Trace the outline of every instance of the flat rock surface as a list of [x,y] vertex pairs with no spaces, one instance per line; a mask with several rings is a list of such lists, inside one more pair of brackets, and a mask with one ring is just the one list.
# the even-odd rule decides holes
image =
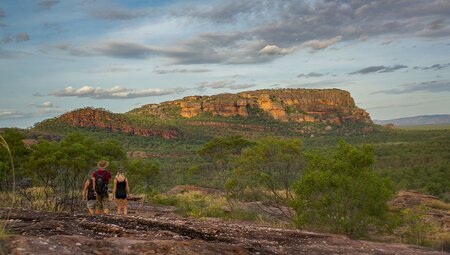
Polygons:
[[[144,214],[136,213],[126,217],[120,217],[112,215],[91,216],[85,214],[53,213],[38,211],[15,209],[11,211],[0,209],[0,217],[3,221],[8,223],[9,230],[14,234],[7,242],[3,243],[8,254],[297,254],[381,254],[448,254],[420,247],[398,244],[392,244],[353,240],[338,235],[314,233],[296,230],[280,229],[240,222],[236,223],[217,220],[203,220],[179,217],[173,213],[171,208],[143,205]],[[139,208],[139,203],[130,204],[130,209]]]

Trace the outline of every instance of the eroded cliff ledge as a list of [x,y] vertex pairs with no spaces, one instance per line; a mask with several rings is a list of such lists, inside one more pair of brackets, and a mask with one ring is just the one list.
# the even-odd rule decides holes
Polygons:
[[215,116],[221,116],[225,117],[238,116],[246,117],[251,115],[254,111],[263,111],[273,118],[282,121],[322,123],[326,123],[340,125],[346,123],[357,123],[372,124],[369,114],[364,110],[356,107],[354,101],[349,92],[338,89],[275,89],[273,90],[261,90],[237,93],[238,94],[222,94],[211,96],[191,96],[178,100],[166,102],[159,104],[153,104],[145,105],[130,112],[131,114],[148,115],[163,117],[173,114],[187,118],[195,117],[203,113],[209,113]]

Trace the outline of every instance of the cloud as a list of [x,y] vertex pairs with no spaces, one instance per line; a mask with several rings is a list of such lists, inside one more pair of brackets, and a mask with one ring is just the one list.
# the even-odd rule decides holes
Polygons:
[[382,105],[370,107],[365,107],[366,110],[373,110],[386,109],[390,109],[400,107],[410,107],[419,105],[424,103],[408,103],[406,104],[394,104]]
[[55,33],[60,34],[66,31],[63,26],[62,24],[51,22],[47,22],[42,24],[42,28],[47,32],[51,32]]
[[148,58],[151,54],[156,52],[152,47],[146,46],[147,45],[131,42],[110,42],[105,44],[104,44],[93,49],[95,53],[96,51],[100,55],[122,58],[130,58],[143,59]]
[[223,80],[223,81],[205,82],[199,83],[196,88],[200,90],[203,90],[208,88],[213,89],[220,89],[228,87],[228,86],[233,84],[236,82],[233,80]]
[[0,59],[14,59],[19,58],[23,56],[30,55],[30,53],[19,51],[4,50],[0,48]]
[[[231,0],[223,4],[209,6],[202,5],[181,10],[175,14],[189,16],[193,19],[201,19],[220,24],[226,21],[241,22],[243,29],[233,31],[210,33],[206,35],[196,35],[193,39],[197,41],[197,49],[215,53],[226,46],[236,48],[240,40],[250,40],[259,41],[263,43],[258,52],[267,45],[283,45],[283,48],[289,49],[301,45],[314,51],[326,48],[340,41],[346,41],[357,40],[363,37],[379,37],[397,35],[404,37],[416,37],[420,36],[435,37],[449,36],[446,28],[450,23],[450,2],[438,0],[423,1],[419,0],[401,1],[373,1],[369,3],[365,1],[308,1],[288,0],[284,1],[254,0],[243,1]],[[226,62],[238,55],[231,53],[231,55],[219,56],[216,62]],[[252,58],[253,63],[267,62],[272,59],[256,58]],[[240,56],[249,58],[255,54],[251,51],[247,51],[248,55]],[[274,59],[283,55],[271,55]],[[281,51],[271,51],[276,53]]]
[[395,41],[394,39],[387,38],[383,40],[382,45],[388,45]]
[[0,118],[18,118],[22,116],[23,114],[17,111],[11,110],[6,110],[0,109]]
[[26,112],[14,110],[4,110],[0,109],[0,119],[22,119],[31,118],[43,115],[43,113],[39,112]]
[[37,92],[33,94],[33,96],[38,97],[43,97],[47,96],[45,95],[40,92]]
[[105,99],[126,99],[146,97],[167,95],[181,93],[187,90],[186,88],[180,88],[160,89],[156,88],[146,89],[139,89],[141,90],[123,88],[118,86],[115,86],[109,89],[105,89],[100,87],[84,86],[77,89],[70,86],[62,90],[56,91],[50,94],[50,95],[58,97],[77,97],[82,98]]
[[259,51],[259,54],[266,55],[285,55],[293,52],[295,50],[292,48],[281,48],[276,45],[267,45]]
[[133,72],[137,72],[142,70],[142,68],[130,67],[109,67],[111,68],[101,69],[97,70],[89,71],[89,73],[118,73]]
[[158,69],[153,71],[155,72],[154,73],[160,74],[164,74],[181,73],[200,73],[209,72],[212,70],[208,69],[178,69],[164,70]]
[[[15,42],[24,42],[30,40],[28,33],[24,32],[22,32],[17,34],[13,37],[12,35],[8,33],[4,35],[0,42],[4,44],[9,44],[15,41]],[[15,40],[14,39],[15,37]]]
[[254,84],[236,84],[236,80],[221,80],[223,81],[205,82],[204,82],[197,84],[196,89],[202,91],[206,89],[230,89],[235,90],[251,88],[257,86]]
[[433,93],[446,92],[450,92],[450,80],[442,80],[438,81],[434,80],[433,81],[429,81],[417,83],[403,85],[399,88],[374,92],[373,94],[401,94],[417,92],[429,92]]
[[4,35],[0,42],[4,44],[8,44],[12,42],[13,40],[12,36],[10,35],[12,34],[8,34]]
[[310,48],[310,49],[315,51],[319,50],[324,49],[340,41],[343,37],[341,36],[336,36],[334,37],[329,39],[321,40],[313,40],[307,41],[301,44],[301,47],[306,48]]
[[429,66],[421,67],[417,67],[417,66],[412,69],[427,70],[440,70],[450,67],[450,63],[445,63],[447,64],[436,64]]
[[52,114],[59,114],[64,112],[65,111],[61,108],[57,107],[50,106],[52,107],[47,107],[46,108],[44,104],[35,105],[37,104],[33,104],[30,106],[34,106],[38,108],[37,110],[24,112],[24,111],[13,110],[7,109],[0,109],[0,119],[22,119],[33,118],[43,116],[48,116]]
[[284,87],[295,88],[323,88],[338,87],[342,87],[343,85],[347,85],[352,83],[351,81],[339,79],[329,79],[327,80],[322,80],[310,82],[300,82],[300,84],[297,80],[288,82],[284,82],[282,83]]
[[[268,1],[265,0],[259,1],[250,0],[246,1],[229,0],[215,5],[207,4],[209,5],[184,5],[177,9],[172,10],[172,14],[176,16],[189,16],[195,19],[199,19],[204,20],[215,23],[228,23],[240,21],[245,20],[250,20],[270,8],[272,4]],[[259,18],[263,18],[263,16],[259,16]]]
[[60,0],[40,0],[38,3],[39,8],[43,10],[48,10],[52,8],[52,7],[60,2]]
[[297,78],[307,78],[320,77],[324,76],[324,74],[313,72],[308,73],[310,74],[301,74],[297,75]]
[[165,58],[172,64],[196,64],[213,63],[236,64],[245,64],[271,61],[272,57],[258,55],[258,51],[262,48],[261,42],[249,41],[241,41],[234,47],[226,47],[215,50],[210,49],[206,47],[199,47],[196,45],[202,45],[205,38],[201,39],[197,39],[184,42],[183,46],[175,48],[159,47],[136,42],[116,41],[101,42],[94,46],[89,46],[79,47],[68,44],[63,44],[48,46],[41,51],[47,53],[53,50],[63,51],[72,56],[80,57],[103,56],[116,58],[145,59],[157,56]]
[[128,20],[140,18],[145,17],[155,12],[150,9],[131,9],[126,7],[115,5],[109,5],[107,6],[98,6],[90,11],[90,14],[94,17],[98,19],[107,20]]
[[361,74],[378,73],[382,73],[393,72],[397,70],[407,68],[407,66],[405,65],[397,65],[393,66],[370,66],[356,71],[349,74]]
[[19,33],[18,33],[15,38],[16,38],[16,42],[24,42],[30,40],[30,38],[28,34],[29,33],[23,32]]
[[38,104],[30,104],[30,106],[33,106],[37,108],[50,108],[54,107],[53,103],[50,101],[45,101],[45,102]]
[[[163,57],[171,64],[253,64],[269,62],[302,48],[310,49],[312,52],[325,49],[339,42],[348,42],[362,38],[389,38],[444,37],[449,35],[450,25],[450,2],[441,0],[377,1],[328,1],[324,0],[310,1],[286,0],[282,1],[260,0],[229,0],[193,5],[189,3],[176,4],[146,9],[133,9],[122,6],[97,5],[90,13],[99,18],[113,20],[122,20],[139,18],[157,13],[165,13],[164,18],[180,20],[182,25],[199,24],[218,28],[213,32],[197,33],[179,40],[173,44],[149,45],[143,40],[139,42],[96,42],[91,45],[67,48],[68,53],[75,56],[105,56],[119,58],[147,59],[154,56]],[[240,26],[229,26],[234,23]]]
[[60,113],[64,111],[63,109],[58,106],[52,105],[54,104],[50,101],[45,101],[41,103],[35,103],[28,105],[34,107],[38,109],[34,112],[33,112],[28,113],[24,116],[33,117],[54,113]]

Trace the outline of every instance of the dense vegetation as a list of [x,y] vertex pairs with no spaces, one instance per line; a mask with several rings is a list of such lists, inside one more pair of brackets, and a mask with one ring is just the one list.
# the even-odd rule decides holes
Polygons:
[[[93,128],[79,128],[64,126],[40,126],[32,131],[3,130],[2,134],[9,144],[16,164],[19,183],[20,203],[25,206],[63,210],[78,209],[81,185],[98,160],[102,158],[110,161],[112,170],[122,167],[127,170],[133,193],[147,194],[150,201],[177,206],[184,215],[248,219],[263,219],[240,205],[247,202],[255,203],[270,219],[295,222],[299,227],[317,230],[348,234],[354,237],[363,237],[372,231],[386,231],[394,225],[402,225],[398,217],[387,213],[386,202],[395,191],[401,189],[416,190],[450,202],[450,132],[446,130],[395,130],[376,127],[373,132],[362,134],[332,132],[302,133],[290,131],[287,124],[278,122],[277,127],[268,122],[269,130],[256,130],[243,126],[194,126],[180,123],[185,120],[170,119],[157,125],[176,126],[182,135],[177,139],[164,139],[160,137],[141,137]],[[187,184],[221,189],[226,193],[221,197],[181,194],[174,197],[168,197],[162,194],[176,185]],[[11,185],[9,162],[4,149],[0,149],[0,190],[7,191]],[[49,138],[45,134],[50,129],[63,137],[48,141],[44,139],[29,149],[22,144],[23,138]],[[125,151],[141,151],[149,154],[151,159],[128,159]],[[132,121],[140,121],[142,126],[153,125],[151,119],[145,120],[136,115]],[[219,121],[210,116],[200,116],[189,121]],[[243,122],[238,118],[230,118],[227,123],[235,124]],[[232,210],[219,211],[224,205]],[[254,119],[251,124],[264,124]],[[416,215],[404,219],[420,219]],[[319,129],[324,127],[310,125]]]
[[[150,153],[155,157],[160,157],[161,165],[161,179],[158,186],[162,190],[167,190],[177,184],[194,184],[203,186],[222,187],[221,181],[213,179],[209,175],[211,157],[205,157],[197,154],[204,144],[217,137],[241,136],[248,140],[253,141],[268,136],[292,138],[300,138],[303,142],[303,147],[308,150],[330,151],[342,138],[348,143],[354,145],[373,144],[375,156],[374,170],[384,176],[392,179],[397,189],[406,189],[415,190],[437,196],[450,203],[450,197],[448,188],[450,184],[450,130],[410,130],[388,129],[376,126],[373,132],[363,133],[354,133],[350,130],[361,130],[361,127],[349,125],[340,128],[332,125],[332,131],[324,131],[324,124],[307,124],[285,123],[273,120],[262,112],[251,113],[249,118],[237,117],[225,118],[203,114],[190,119],[178,118],[173,113],[171,118],[164,119],[144,117],[138,115],[128,114],[129,118],[143,127],[161,126],[172,127],[177,127],[182,136],[178,139],[166,140],[160,137],[141,137],[120,133],[116,133],[94,128],[78,128],[52,124],[57,119],[38,124],[34,130],[43,131],[51,130],[62,135],[74,131],[79,131],[98,140],[115,139],[129,151],[142,151]],[[225,126],[195,126],[188,123],[201,122],[225,123]]]

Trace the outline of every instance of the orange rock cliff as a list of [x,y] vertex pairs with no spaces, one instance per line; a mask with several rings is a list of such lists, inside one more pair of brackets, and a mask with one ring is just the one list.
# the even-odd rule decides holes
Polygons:
[[349,92],[337,89],[275,89],[271,90],[261,90],[237,93],[238,94],[222,94],[211,96],[191,96],[178,100],[166,102],[159,104],[151,104],[145,105],[140,108],[132,110],[131,114],[163,116],[169,107],[177,106],[179,116],[190,118],[197,116],[202,113],[209,113],[216,116],[230,117],[231,116],[241,116],[246,117],[251,114],[252,109],[258,109],[267,113],[273,118],[281,121],[304,122],[327,123],[340,125],[344,123],[359,123],[372,124],[369,114],[364,110],[356,107],[354,101]]

